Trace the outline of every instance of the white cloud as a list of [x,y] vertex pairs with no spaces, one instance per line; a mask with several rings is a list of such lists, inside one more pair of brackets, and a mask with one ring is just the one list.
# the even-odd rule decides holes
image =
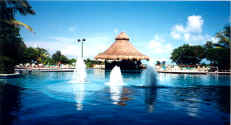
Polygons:
[[185,27],[184,29],[183,25],[175,25],[175,28],[177,32],[185,32]]
[[193,15],[194,16],[189,16],[188,19],[186,30],[188,32],[194,32],[198,33],[202,32],[202,26],[204,21],[201,16],[197,16]]
[[189,34],[191,33],[184,33],[186,34],[182,34],[184,35],[184,39],[185,41],[189,41],[191,35]]
[[[63,54],[69,57],[72,57],[81,56],[81,44],[79,44],[76,42],[75,41],[76,39],[74,38],[62,37],[50,37],[49,40],[45,41],[34,41],[26,42],[26,45],[29,46],[36,47],[40,47],[44,48],[48,50],[50,54],[53,54],[55,51],[60,50],[62,53]],[[106,50],[110,45],[113,41],[113,40],[106,36],[98,36],[96,37],[92,36],[86,38],[86,42],[84,44],[84,57],[87,58],[91,58],[93,59],[97,54]]]
[[79,55],[78,53],[79,49],[77,46],[76,44],[76,46],[72,45],[67,45],[69,46],[65,46],[65,47],[61,49],[62,54],[66,55],[67,56],[75,57]]
[[104,36],[99,36],[95,37],[89,37],[86,42],[86,48],[84,50],[84,54],[85,52],[86,56],[92,58],[96,56],[97,54],[102,52],[106,50],[112,43],[113,41],[114,43],[114,39],[110,38],[112,37]]
[[173,38],[179,40],[177,39],[181,39],[181,34],[180,34],[176,32],[172,32],[170,33]]
[[173,47],[170,43],[165,43],[165,40],[161,37],[159,35],[155,35],[153,40],[150,40],[149,45],[148,44],[149,49],[150,49],[155,53],[161,54],[166,53],[168,53],[172,51]]
[[120,32],[119,31],[116,27],[114,30],[114,34],[116,35]]
[[68,31],[72,32],[76,32],[76,27],[74,26],[72,26],[68,28]]
[[149,56],[154,62],[158,60],[161,61],[165,61],[169,63],[170,63],[170,57],[171,53],[174,48],[173,45],[167,42],[166,41],[163,37],[157,34],[155,35],[154,35],[153,39],[149,41],[147,45],[146,44],[147,49],[144,50],[148,57]]
[[207,35],[202,34],[202,29],[204,22],[204,21],[202,17],[198,15],[191,15],[193,16],[188,16],[186,25],[184,26],[180,24],[177,24],[175,25],[170,33],[173,39],[180,40],[182,40],[186,42],[187,43],[192,44],[205,43],[210,37]]

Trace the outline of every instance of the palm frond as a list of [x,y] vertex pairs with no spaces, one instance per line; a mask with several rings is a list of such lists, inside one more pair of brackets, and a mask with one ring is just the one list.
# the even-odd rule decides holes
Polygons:
[[25,27],[27,29],[33,33],[35,33],[32,28],[28,25],[20,21],[16,20],[0,20],[2,22],[6,23],[10,25],[17,25]]
[[30,31],[34,33],[33,29],[28,25],[22,22],[17,20],[13,20],[12,23],[16,25],[19,25],[24,27]]

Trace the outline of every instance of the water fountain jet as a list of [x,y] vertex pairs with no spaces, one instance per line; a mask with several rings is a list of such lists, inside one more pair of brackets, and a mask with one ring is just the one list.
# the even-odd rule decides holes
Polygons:
[[123,85],[123,80],[120,68],[121,67],[115,66],[112,70],[110,74],[110,80],[109,84],[118,85]]
[[72,81],[71,82],[85,83],[86,81],[87,74],[86,73],[86,66],[82,58],[78,58],[76,62],[76,64],[72,78]]
[[115,66],[110,73],[110,79],[109,83],[106,84],[109,86],[111,95],[111,99],[113,100],[113,104],[117,104],[121,101],[120,100],[122,93],[123,84],[123,80],[120,68],[121,67]]
[[157,74],[154,67],[153,62],[154,61],[150,61],[148,65],[147,66],[147,67],[142,74],[142,76],[144,80],[144,86],[147,87],[155,87],[157,84],[157,77],[156,79],[157,75]]

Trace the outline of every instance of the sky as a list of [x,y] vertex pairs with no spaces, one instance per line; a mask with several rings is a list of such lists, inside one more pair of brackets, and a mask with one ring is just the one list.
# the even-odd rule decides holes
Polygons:
[[200,1],[180,2],[171,2],[167,1],[163,2],[133,2],[94,2],[68,1],[70,2],[60,1],[30,1],[31,6],[35,11],[37,15],[26,15],[28,16],[17,15],[16,19],[23,22],[32,27],[35,32],[34,34],[24,28],[21,29],[21,34],[27,46],[46,48],[52,55],[55,51],[60,50],[65,55],[71,58],[76,57],[81,55],[81,44],[77,43],[77,39],[85,38],[87,40],[84,44],[84,57],[93,59],[99,53],[104,51],[115,41],[115,37],[121,32],[126,32],[130,38],[130,42],[141,52],[154,60],[167,61],[167,63],[171,63],[170,56],[173,49],[183,45],[183,44],[198,45],[202,45],[209,40],[216,42],[215,34],[223,29],[225,25],[230,24],[231,20],[230,13],[230,2],[204,2]]

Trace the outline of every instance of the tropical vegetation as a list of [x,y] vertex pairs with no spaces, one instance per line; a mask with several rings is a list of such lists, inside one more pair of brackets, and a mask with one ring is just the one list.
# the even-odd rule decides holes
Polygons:
[[201,64],[202,60],[206,60],[211,63],[209,64],[212,66],[218,67],[219,70],[229,70],[230,68],[230,26],[228,25],[229,26],[225,26],[222,32],[218,32],[215,37],[219,40],[217,42],[207,41],[206,44],[202,45],[190,45],[186,44],[179,47],[173,50],[173,51],[171,54],[171,60],[177,64],[180,65],[192,65]]
[[50,55],[48,51],[46,49],[37,47],[38,48],[29,47],[25,49],[23,57],[21,62],[25,64],[28,63],[33,64],[31,63],[38,64],[50,65],[65,64],[72,64],[76,62],[76,59],[72,58],[73,59],[70,59],[62,54],[60,50],[56,51],[53,55]]
[[29,29],[32,30],[29,26],[15,19],[15,15],[19,13],[20,14],[22,15],[35,14],[35,13],[29,4],[26,0],[1,0],[0,3],[0,73],[13,73],[14,71],[14,66],[22,61],[23,57],[24,51],[26,47],[19,33],[20,27],[20,26],[24,26]]

